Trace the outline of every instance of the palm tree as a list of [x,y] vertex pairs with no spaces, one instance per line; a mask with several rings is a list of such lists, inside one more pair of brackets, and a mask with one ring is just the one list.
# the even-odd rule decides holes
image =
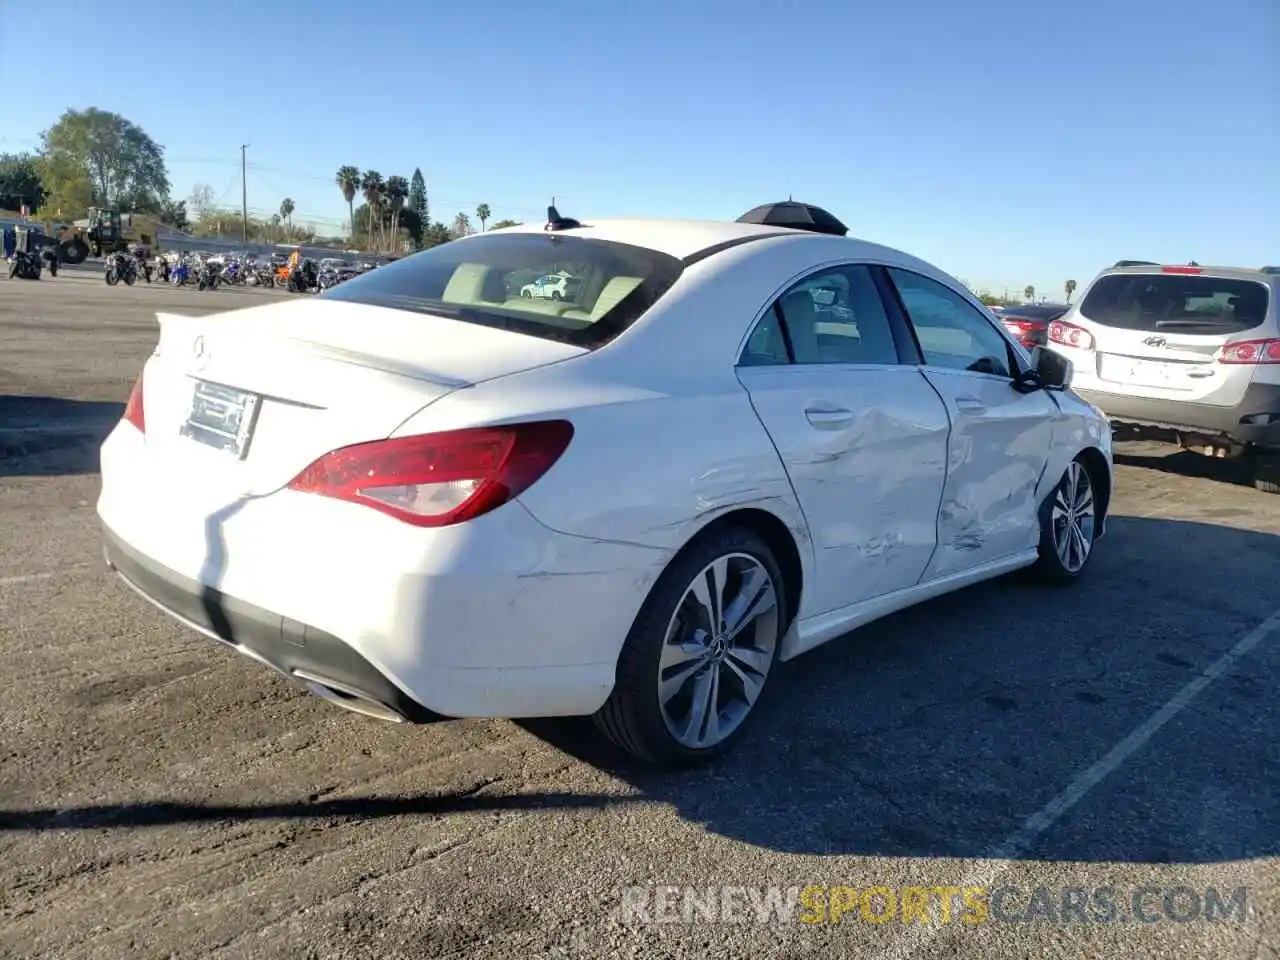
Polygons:
[[1035,292],[1035,288],[1033,285],[1029,285],[1024,288],[1024,296],[1026,301],[1030,302],[1034,300]]
[[487,221],[491,216],[491,211],[488,203],[480,203],[476,209],[476,215],[481,224],[482,233],[485,229],[485,225]]
[[296,208],[294,201],[290,198],[286,197],[282,202],[280,208],[280,214],[281,218],[286,224],[287,231],[292,234],[292,225],[291,218],[292,214]]
[[361,185],[361,174],[358,168],[345,164],[338,169],[335,180],[344,198],[349,203],[349,225],[354,239],[354,208],[353,204],[354,198]]
[[454,219],[451,233],[456,238],[466,237],[472,233],[472,228],[467,213],[459,212]]
[[1077,287],[1077,282],[1073,279],[1067,279],[1064,285],[1064,288],[1066,296],[1066,302],[1070,304],[1072,296]]
[[281,220],[280,214],[273,214],[270,221],[272,230],[271,234],[274,241],[277,237],[277,232],[280,226]]
[[405,178],[397,175],[388,178],[385,189],[385,196],[389,206],[391,217],[391,228],[390,241],[394,248],[399,248],[400,244],[399,226],[400,212],[404,206],[409,194],[409,183]]
[[376,171],[370,170],[364,172],[361,182],[361,189],[368,208],[368,220],[369,240],[370,248],[374,246],[373,232],[375,225],[381,225],[381,211],[384,188],[384,182],[381,174]]

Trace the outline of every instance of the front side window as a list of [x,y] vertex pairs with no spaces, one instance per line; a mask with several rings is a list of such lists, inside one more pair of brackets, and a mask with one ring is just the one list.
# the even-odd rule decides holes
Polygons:
[[926,364],[931,366],[1011,377],[1011,351],[1007,340],[978,310],[956,292],[937,282],[917,274],[895,268],[887,268],[915,332]]
[[589,348],[606,344],[646,312],[677,280],[684,269],[677,259],[654,250],[596,239],[536,234],[495,234],[446,243],[373,270],[318,295],[324,298],[436,315]]

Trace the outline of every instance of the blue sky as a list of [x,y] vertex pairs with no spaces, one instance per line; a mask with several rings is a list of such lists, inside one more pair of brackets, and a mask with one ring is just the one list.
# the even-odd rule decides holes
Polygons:
[[[995,293],[1031,284],[1059,296],[1068,276],[1082,283],[1119,257],[1257,265],[1280,262],[1280,11],[1275,0],[1077,0],[1069,5],[1025,0],[900,0],[896,2],[712,0],[430,3],[314,0],[301,6],[232,0],[191,2],[116,18],[88,0],[61,0],[55,25],[42,4],[0,4],[0,79],[6,94],[0,124],[0,151],[28,150],[64,109],[95,106],[125,114],[165,147],[175,197],[206,183],[223,204],[239,207],[239,144],[249,143],[249,205],[265,212],[290,195],[301,219],[337,226],[346,211],[332,175],[344,163],[408,177],[419,166],[427,179],[433,219],[447,220],[486,201],[497,218],[538,219],[554,193],[563,212],[581,219],[636,215],[732,219],[755,204],[792,196],[830,208],[859,236],[901,247]],[[82,79],[75,84],[32,81],[50,49]]]

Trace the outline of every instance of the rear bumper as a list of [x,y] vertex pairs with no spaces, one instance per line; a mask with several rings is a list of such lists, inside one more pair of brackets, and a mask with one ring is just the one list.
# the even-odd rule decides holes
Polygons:
[[126,584],[163,611],[210,638],[221,641],[292,679],[301,681],[315,692],[331,694],[330,699],[347,697],[386,709],[394,718],[419,723],[447,719],[411,699],[358,652],[333,635],[223,593],[158,564],[134,550],[104,524],[103,547],[106,563]]
[[1074,386],[1073,391],[1099,408],[1113,421],[1191,433],[1201,433],[1225,438],[1239,443],[1271,448],[1280,448],[1280,384],[1254,384],[1249,386],[1240,404],[1230,407],[1139,398]]

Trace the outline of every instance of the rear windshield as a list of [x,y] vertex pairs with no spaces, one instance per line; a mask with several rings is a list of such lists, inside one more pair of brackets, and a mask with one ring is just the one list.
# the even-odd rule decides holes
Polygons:
[[611,340],[633,323],[675,283],[683,269],[679,260],[653,250],[601,240],[567,236],[522,234],[495,234],[446,243],[396,261],[348,281],[320,295],[325,298],[437,315],[589,348],[597,347]]
[[1145,331],[1169,330],[1186,333],[1234,333],[1252,329],[1264,321],[1268,309],[1269,289],[1265,284],[1249,280],[1220,278],[1200,275],[1156,274],[1152,275],[1115,274],[1102,277],[1092,286],[1080,307],[1080,313],[1092,320],[1111,327]]

